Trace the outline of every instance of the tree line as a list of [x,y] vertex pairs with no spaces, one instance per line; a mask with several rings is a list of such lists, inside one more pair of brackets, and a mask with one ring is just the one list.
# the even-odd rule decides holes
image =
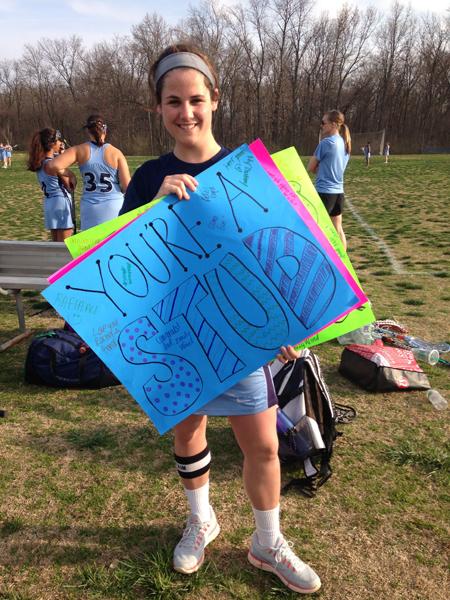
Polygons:
[[303,154],[311,153],[317,143],[320,118],[327,109],[340,108],[352,132],[369,132],[383,129],[395,152],[422,152],[428,147],[449,147],[450,115],[450,16],[420,15],[395,1],[387,14],[346,4],[334,14],[313,14],[313,0],[252,0],[230,7],[219,7],[209,0],[189,10],[187,18],[172,27],[156,13],[146,15],[126,36],[119,36],[86,50],[79,36],[60,39],[41,39],[36,45],[26,45],[20,59],[0,61],[0,139],[26,149],[33,131],[44,126],[59,128],[71,145],[85,139],[81,128],[88,113],[102,112],[110,125],[110,140],[128,154],[160,154],[171,146],[155,112],[148,77],[149,67],[163,48],[174,41],[190,41],[201,47],[215,62],[221,84],[221,100],[214,123],[216,138],[231,148],[260,137],[271,151],[293,145]]

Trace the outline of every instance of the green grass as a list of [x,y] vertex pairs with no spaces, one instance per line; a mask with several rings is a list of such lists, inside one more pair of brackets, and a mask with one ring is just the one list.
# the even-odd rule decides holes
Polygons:
[[386,453],[387,458],[400,465],[412,465],[424,469],[424,471],[430,474],[440,471],[450,471],[450,448],[449,444],[445,444],[441,449],[433,446],[429,448],[418,447],[412,440],[401,440],[396,447],[388,449]]
[[[247,563],[246,554],[253,527],[252,514],[241,484],[241,455],[225,418],[210,419],[209,443],[213,456],[211,495],[223,532],[208,549],[204,569],[187,578],[171,570],[171,552],[182,530],[187,505],[173,465],[171,432],[161,437],[122,386],[100,390],[55,390],[24,384],[23,367],[27,345],[23,342],[0,355],[0,407],[8,410],[8,417],[0,420],[0,599],[17,600],[138,600],[149,598],[198,600],[202,598],[263,600],[298,597],[269,574],[257,571]],[[332,477],[312,500],[289,491],[282,499],[282,527],[302,557],[313,565],[322,577],[323,590],[315,596],[324,600],[442,600],[450,595],[445,549],[449,538],[449,482],[448,411],[435,411],[422,392],[367,394],[340,376],[337,369],[343,347],[332,341],[316,349],[334,400],[357,408],[358,417],[352,424],[339,427],[345,434],[336,441]],[[450,256],[448,240],[450,169],[449,156],[392,157],[387,167],[376,156],[368,170],[359,156],[351,160],[346,177],[347,192],[363,220],[383,239],[404,270],[396,275],[386,255],[348,211],[344,212],[344,226],[349,242],[349,254],[378,318],[396,318],[415,336],[437,341],[450,338],[448,273]],[[43,227],[40,193],[34,175],[24,170],[23,155],[17,154],[13,169],[0,171],[0,239],[49,239]],[[37,333],[63,323],[37,292],[23,293],[28,325]],[[0,294],[0,334],[2,341],[14,335],[18,324],[12,299]],[[450,399],[448,367],[423,365],[432,386]],[[130,157],[132,171],[146,158]]]

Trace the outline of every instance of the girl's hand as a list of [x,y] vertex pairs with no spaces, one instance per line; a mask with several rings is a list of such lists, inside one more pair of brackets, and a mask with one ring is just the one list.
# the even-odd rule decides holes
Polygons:
[[161,186],[155,198],[160,198],[163,196],[170,194],[175,194],[179,200],[185,199],[186,200],[191,199],[187,190],[195,191],[198,185],[198,183],[195,178],[187,174],[178,174],[176,175],[170,175],[165,177]]
[[72,193],[75,189],[77,182],[75,175],[69,170],[65,170],[63,174],[59,174],[58,177],[59,179],[67,190]]
[[77,184],[77,180],[75,174],[71,171],[69,171],[68,179],[69,183],[69,189],[73,192],[75,189]]
[[295,360],[301,356],[301,351],[296,350],[293,346],[289,345],[288,346],[284,346],[280,347],[281,353],[277,355],[277,359],[284,363]]

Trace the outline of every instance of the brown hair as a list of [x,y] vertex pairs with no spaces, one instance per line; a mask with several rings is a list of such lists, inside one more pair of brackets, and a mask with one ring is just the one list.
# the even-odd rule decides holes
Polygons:
[[325,115],[330,122],[336,124],[338,131],[343,138],[345,146],[346,153],[349,154],[351,153],[351,140],[350,131],[348,127],[345,123],[345,118],[344,114],[340,111],[336,109],[333,109],[326,112]]
[[91,114],[87,119],[86,123],[83,128],[87,129],[89,133],[93,136],[97,145],[101,146],[105,143],[102,139],[103,135],[106,135],[107,127],[106,122],[104,118],[101,114]]
[[31,171],[35,172],[41,168],[42,162],[45,157],[46,153],[50,151],[55,142],[62,138],[60,133],[58,130],[51,128],[45,128],[35,132],[31,139],[29,149],[29,154],[27,162],[27,169]]
[[208,57],[192,44],[186,43],[176,43],[165,48],[158,57],[151,67],[149,73],[149,83],[154,92],[157,104],[161,104],[161,97],[164,80],[166,75],[163,75],[155,86],[154,80],[157,67],[163,59],[172,54],[182,52],[188,52],[199,56],[206,64],[209,68],[213,76],[215,84],[214,87],[206,76],[204,76],[205,84],[210,91],[211,97],[213,96],[214,89],[218,89],[218,78],[216,70]]

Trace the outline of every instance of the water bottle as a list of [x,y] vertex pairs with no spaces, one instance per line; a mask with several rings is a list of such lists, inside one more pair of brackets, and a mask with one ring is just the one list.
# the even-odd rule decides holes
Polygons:
[[441,354],[450,352],[450,344],[446,342],[432,342],[424,340],[424,339],[385,329],[376,326],[375,331],[375,335],[384,336],[389,338],[393,338],[403,344],[410,347],[413,351],[414,348],[430,351],[434,350]]
[[438,351],[440,353],[447,353],[450,349],[450,345],[445,342],[440,342],[436,343],[427,341],[420,338],[415,337],[407,335],[403,335],[403,339],[406,344],[412,348],[419,348]]
[[285,414],[282,410],[278,408],[277,411],[277,416],[276,420],[277,430],[285,434],[294,429],[294,425],[292,422]]
[[425,348],[412,348],[412,352],[417,360],[425,362],[432,366],[436,365],[439,361],[440,356],[438,351],[434,349],[430,350]]
[[381,337],[381,335],[377,334],[372,323],[361,327],[338,337],[337,340],[341,345],[358,344],[369,345],[373,343],[377,337]]
[[438,391],[434,389],[431,389],[427,391],[427,397],[430,402],[436,410],[444,410],[447,408],[448,404],[446,399],[442,397],[442,396]]

